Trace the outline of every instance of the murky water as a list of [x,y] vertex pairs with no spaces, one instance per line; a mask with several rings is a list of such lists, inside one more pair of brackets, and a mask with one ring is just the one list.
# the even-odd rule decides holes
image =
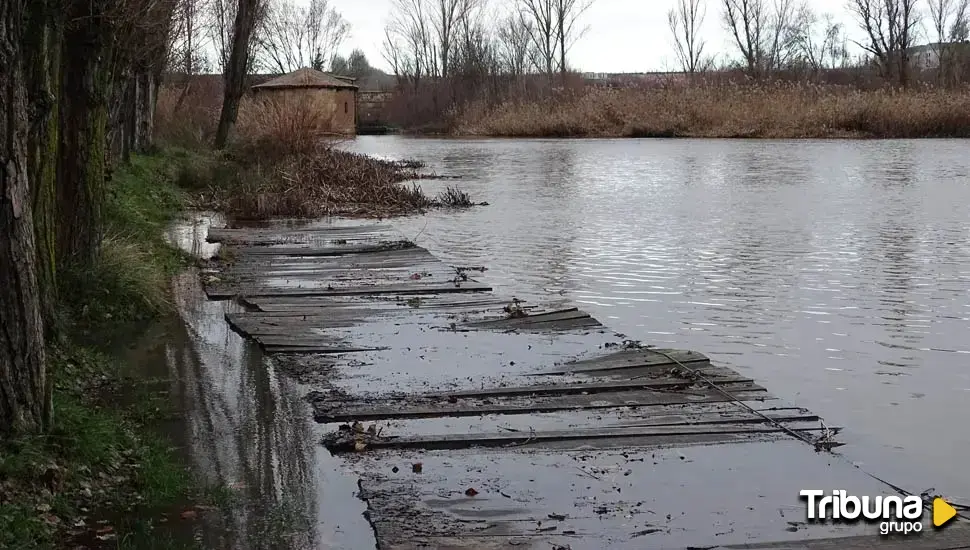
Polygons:
[[[338,464],[319,443],[323,431],[313,421],[305,396],[310,390],[279,371],[262,352],[230,329],[223,316],[241,307],[229,301],[215,302],[206,299],[197,270],[188,270],[175,279],[175,298],[179,316],[157,325],[131,353],[131,360],[144,363],[146,371],[166,373],[171,384],[170,392],[183,417],[176,427],[175,438],[184,444],[184,455],[205,486],[218,489],[213,499],[219,509],[202,517],[196,533],[205,548],[264,549],[373,548],[372,531],[363,516],[364,504],[355,498],[356,481],[343,473]],[[205,243],[208,225],[225,225],[219,216],[198,215],[174,224],[168,236],[173,243],[202,258],[211,257],[219,248]]]
[[[966,141],[875,142],[435,140],[382,137],[359,139],[348,145],[359,151],[391,157],[425,159],[438,173],[464,176],[457,185],[491,206],[395,220],[403,234],[455,265],[486,265],[489,270],[480,278],[500,292],[535,302],[572,299],[613,329],[646,343],[698,350],[756,380],[781,397],[821,414],[829,423],[846,426],[844,454],[873,473],[915,492],[932,488],[970,502],[970,483],[963,464],[970,453],[970,437],[960,425],[970,414],[970,163]],[[322,433],[303,398],[309,389],[277,370],[271,359],[230,330],[223,316],[235,305],[205,300],[196,272],[186,272],[176,282],[179,317],[152,332],[140,358],[168,370],[172,394],[184,412],[186,455],[208,483],[230,488],[235,504],[222,524],[200,531],[207,548],[368,548],[374,545],[354,479],[318,443]],[[169,237],[189,251],[206,258],[216,249],[203,243],[208,224],[222,221],[203,215],[175,225]],[[445,183],[423,182],[429,191]]]
[[[823,415],[830,424],[846,426],[844,454],[870,471],[915,492],[931,488],[970,502],[965,460],[970,454],[970,436],[961,425],[970,413],[970,145],[966,141],[864,141],[548,140],[445,140],[361,137],[349,146],[357,151],[395,158],[418,158],[441,174],[464,176],[457,185],[491,206],[396,221],[405,235],[455,265],[487,265],[484,280],[503,292],[536,301],[551,292],[576,301],[610,327],[646,343],[698,350],[758,381],[778,395]],[[426,190],[444,187],[431,181]]]

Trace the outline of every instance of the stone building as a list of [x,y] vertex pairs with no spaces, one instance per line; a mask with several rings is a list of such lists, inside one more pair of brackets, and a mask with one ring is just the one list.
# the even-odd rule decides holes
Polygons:
[[349,80],[309,68],[303,68],[256,85],[252,87],[255,99],[266,98],[297,102],[306,108],[321,109],[330,120],[329,131],[334,134],[351,135],[356,134],[357,116],[357,87]]

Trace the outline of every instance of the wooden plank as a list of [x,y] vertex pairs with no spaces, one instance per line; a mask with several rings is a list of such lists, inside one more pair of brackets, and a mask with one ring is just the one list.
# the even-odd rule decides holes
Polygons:
[[413,244],[403,242],[391,242],[368,245],[337,245],[328,247],[314,246],[301,247],[289,246],[254,246],[233,248],[234,253],[238,256],[284,256],[307,257],[322,257],[372,253],[413,248]]
[[[539,384],[526,386],[491,388],[476,390],[470,390],[450,392],[437,392],[415,395],[414,398],[421,399],[477,398],[544,395],[592,394],[606,392],[643,389],[684,387],[694,385],[696,381],[680,378],[663,378],[604,382],[544,385]],[[729,376],[714,380],[718,385],[742,383],[753,384],[753,379],[739,376]]]
[[618,370],[667,365],[676,366],[677,364],[661,352],[665,353],[680,362],[695,368],[700,364],[709,362],[707,357],[699,353],[688,350],[664,349],[637,349],[633,350],[624,350],[605,356],[564,364],[551,371],[534,374],[538,375],[557,375],[577,373],[585,373]]
[[454,275],[454,270],[438,260],[423,248],[411,248],[345,256],[321,256],[311,257],[263,255],[255,256],[234,256],[232,263],[216,264],[212,267],[239,273],[251,272],[256,273],[267,270],[300,269],[309,269],[323,271],[341,270],[348,271],[367,269],[399,269],[412,268],[416,271],[438,268]]
[[417,283],[409,284],[377,285],[366,287],[357,287],[333,289],[321,288],[283,288],[279,287],[255,288],[242,288],[208,287],[205,290],[210,299],[223,299],[232,298],[238,295],[268,297],[292,297],[337,296],[389,294],[410,295],[466,292],[484,292],[493,290],[488,284],[463,282],[458,286],[454,284],[443,284],[435,283],[429,284]]
[[590,318],[590,314],[580,311],[577,307],[564,310],[531,314],[523,317],[509,317],[498,319],[491,319],[479,322],[469,323],[466,326],[478,328],[508,328],[534,324],[568,320],[582,318]]
[[312,346],[286,345],[260,344],[266,353],[275,354],[335,354],[379,351],[383,348],[366,348],[347,346],[326,346],[320,345]]
[[[733,423],[724,425],[698,425],[615,427],[592,428],[558,431],[519,433],[447,434],[390,438],[369,437],[365,440],[367,450],[392,449],[421,449],[426,450],[459,449],[474,447],[499,447],[569,441],[586,441],[602,439],[668,437],[673,436],[698,436],[732,434],[788,433],[792,431],[800,433],[823,431],[817,424],[803,423],[783,429],[770,424],[755,424]],[[357,434],[347,431],[331,433],[324,437],[323,444],[332,453],[354,452]]]
[[313,401],[315,421],[322,423],[390,419],[474,416],[494,414],[522,414],[582,409],[589,410],[629,407],[634,408],[664,405],[774,399],[760,386],[740,384],[729,389],[727,395],[709,388],[689,392],[635,391],[593,395],[564,395],[560,396],[511,399],[501,402],[485,399],[474,405],[467,402],[451,403],[444,400],[435,403],[415,402],[406,406],[397,406],[383,402],[350,403],[322,398]]
[[310,228],[288,229],[266,228],[241,228],[233,229],[208,227],[207,242],[214,243],[244,243],[265,242],[271,240],[275,242],[288,239],[301,238],[321,239],[323,238],[337,240],[363,239],[396,235],[393,227],[386,225],[359,226],[324,228]]

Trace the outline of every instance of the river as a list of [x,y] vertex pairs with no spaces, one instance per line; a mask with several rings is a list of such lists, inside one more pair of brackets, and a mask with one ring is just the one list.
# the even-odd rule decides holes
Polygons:
[[[648,344],[696,350],[757,380],[775,394],[812,410],[832,425],[846,426],[842,453],[871,472],[914,492],[930,488],[970,502],[970,483],[964,462],[970,454],[970,432],[960,426],[970,415],[970,143],[959,140],[887,141],[639,140],[454,140],[360,137],[352,146],[355,151],[382,156],[423,160],[439,174],[463,176],[456,184],[489,207],[411,218],[397,223],[405,234],[440,257],[460,265],[487,265],[484,281],[503,291],[534,301],[551,292],[569,297],[613,329]],[[429,192],[444,186],[435,182],[423,185]]]
[[[845,426],[838,451],[869,472],[916,493],[931,488],[962,503],[970,501],[970,484],[964,463],[970,452],[970,434],[960,426],[970,415],[970,155],[965,141],[517,140],[445,140],[362,136],[345,146],[372,155],[423,160],[437,173],[461,179],[421,182],[428,192],[453,184],[490,205],[466,210],[438,211],[392,221],[404,235],[454,265],[484,265],[489,269],[479,278],[501,292],[538,304],[552,296],[571,299],[616,331],[647,344],[697,350],[755,380],[776,395],[823,416],[828,424]],[[236,305],[206,301],[195,272],[186,272],[175,285],[180,317],[152,334],[136,360],[157,364],[170,374],[172,394],[184,412],[186,456],[206,481],[232,488],[238,503],[216,528],[201,530],[206,547],[267,548],[270,535],[288,548],[373,548],[373,534],[356,497],[356,480],[317,443],[322,434],[302,397],[310,390],[276,369],[272,361],[229,329],[222,316]],[[214,248],[201,245],[208,224],[222,221],[202,215],[173,227],[172,240],[204,257]]]

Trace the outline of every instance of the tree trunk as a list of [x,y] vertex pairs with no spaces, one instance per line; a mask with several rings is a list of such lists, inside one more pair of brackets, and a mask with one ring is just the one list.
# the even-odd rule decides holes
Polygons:
[[27,144],[29,130],[24,51],[25,0],[6,0],[0,3],[0,92],[4,107],[0,111],[0,234],[0,359],[0,433],[35,433],[44,430],[46,381],[44,332],[36,268],[36,253],[31,195],[29,186]]
[[67,29],[62,60],[62,85],[61,126],[62,132],[58,194],[59,211],[58,238],[58,258],[84,266],[91,265],[99,253],[103,229],[102,210],[104,199],[107,167],[108,127],[109,119],[108,98],[110,77],[109,50],[106,46],[106,24],[100,3],[96,2],[92,12],[90,0],[73,0],[72,5],[77,11],[69,14],[71,28]]
[[59,133],[58,118],[60,33],[61,29],[58,12],[50,0],[36,0],[29,13],[26,49],[26,58],[30,64],[26,69],[29,97],[30,129],[28,147],[28,176],[31,186],[37,257],[37,268],[39,289],[45,323],[50,337],[55,326],[54,311],[57,298],[56,279],[56,192]]
[[119,143],[121,161],[126,164],[130,163],[130,158],[132,151],[137,149],[138,145],[137,122],[137,115],[135,101],[137,94],[138,81],[134,78],[128,78],[118,85],[117,117],[115,123],[115,131],[120,135],[116,138]]
[[135,128],[134,151],[141,153],[149,152],[153,145],[154,113],[156,102],[156,85],[153,71],[144,70],[137,73],[135,79]]
[[228,141],[230,133],[237,119],[239,104],[244,93],[245,78],[249,64],[250,46],[251,39],[256,23],[260,0],[239,0],[233,31],[233,39],[231,51],[224,77],[224,99],[215,141],[215,147],[221,149],[225,147]]

